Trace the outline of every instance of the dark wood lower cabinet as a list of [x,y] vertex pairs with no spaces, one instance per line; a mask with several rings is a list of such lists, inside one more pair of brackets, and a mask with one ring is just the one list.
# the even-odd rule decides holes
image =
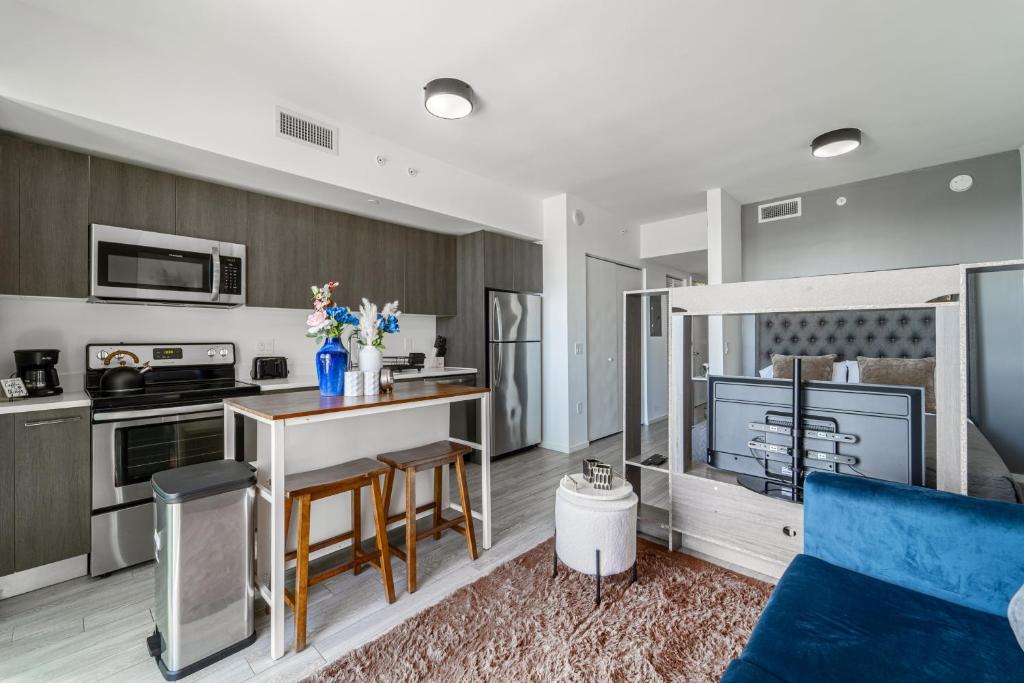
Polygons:
[[14,503],[15,523],[14,544],[15,570],[20,571],[88,553],[90,546],[90,428],[88,408],[18,413],[14,415]]
[[6,575],[15,571],[15,466],[14,443],[14,415],[0,415],[0,576]]

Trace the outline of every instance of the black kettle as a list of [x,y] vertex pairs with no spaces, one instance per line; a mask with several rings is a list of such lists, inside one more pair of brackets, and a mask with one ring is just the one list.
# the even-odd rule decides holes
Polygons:
[[129,351],[118,350],[111,353],[103,359],[104,365],[109,366],[113,360],[118,359],[119,365],[106,370],[100,379],[100,387],[103,391],[113,393],[129,393],[143,391],[145,383],[145,373],[152,369],[148,362],[139,367],[127,365],[124,356],[130,357],[136,365],[140,362],[138,356]]

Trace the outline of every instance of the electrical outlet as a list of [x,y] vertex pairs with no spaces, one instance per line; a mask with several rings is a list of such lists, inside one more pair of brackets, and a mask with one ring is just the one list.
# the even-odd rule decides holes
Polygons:
[[583,344],[578,342],[576,343],[575,344],[574,349],[575,355],[582,355],[583,353]]
[[273,339],[258,339],[256,342],[256,354],[265,355],[274,353],[275,344]]
[[576,407],[576,413],[578,414],[582,414],[584,405],[583,402],[577,402]]

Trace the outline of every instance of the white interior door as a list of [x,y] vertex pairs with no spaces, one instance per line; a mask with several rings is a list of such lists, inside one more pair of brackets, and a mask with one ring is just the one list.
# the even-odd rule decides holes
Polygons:
[[622,431],[622,400],[624,388],[620,362],[623,339],[623,291],[641,288],[641,271],[588,256],[587,261],[587,359],[588,375],[587,394],[588,440],[595,440]]

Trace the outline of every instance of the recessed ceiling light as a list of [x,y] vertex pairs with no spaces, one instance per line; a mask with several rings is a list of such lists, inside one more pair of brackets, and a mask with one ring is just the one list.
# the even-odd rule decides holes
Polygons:
[[473,111],[475,99],[472,89],[466,82],[453,78],[439,78],[429,82],[424,89],[424,104],[428,112],[437,117],[445,119],[459,119],[467,116]]
[[861,130],[856,128],[844,128],[831,131],[818,136],[811,142],[812,155],[820,158],[835,157],[853,151],[861,145]]

